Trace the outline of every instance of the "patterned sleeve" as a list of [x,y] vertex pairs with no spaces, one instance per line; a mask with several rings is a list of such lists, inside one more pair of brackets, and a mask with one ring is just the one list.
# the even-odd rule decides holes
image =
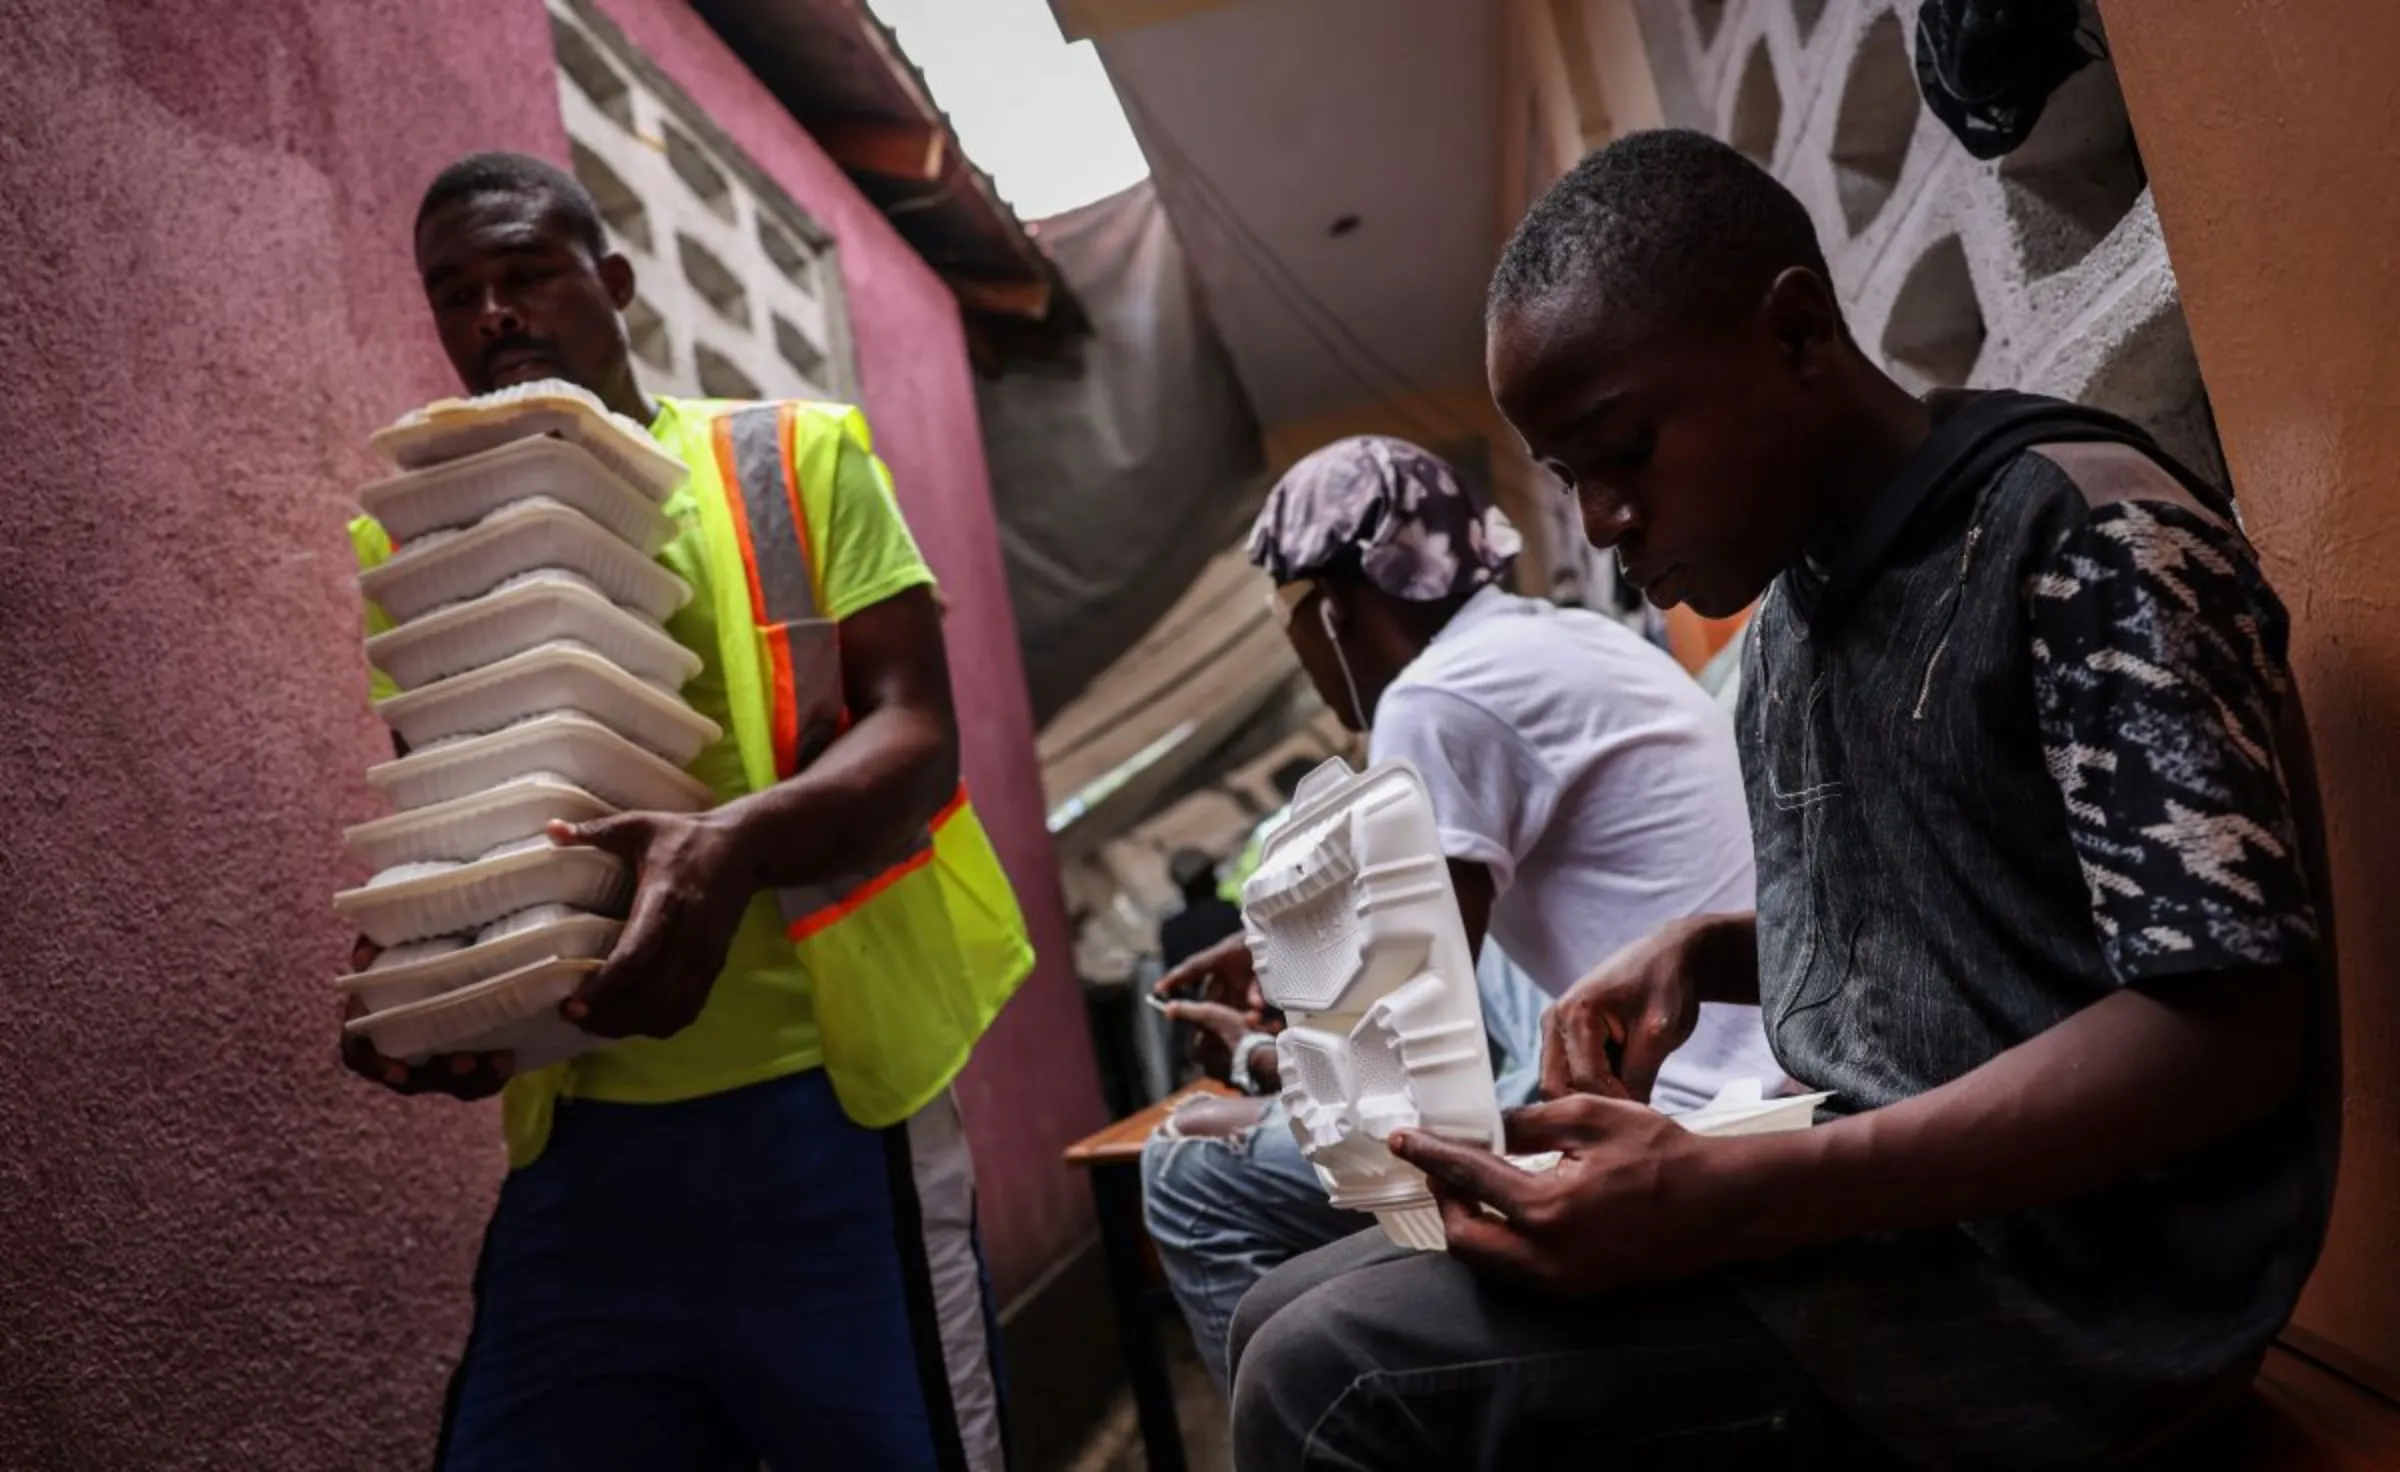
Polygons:
[[2063,799],[2104,951],[2120,981],[2297,961],[2314,951],[2316,931],[2276,734],[2289,685],[2286,615],[2239,533],[2196,511],[2169,502],[2128,500],[2097,507],[2032,572],[2026,587],[2037,711],[2049,769]]

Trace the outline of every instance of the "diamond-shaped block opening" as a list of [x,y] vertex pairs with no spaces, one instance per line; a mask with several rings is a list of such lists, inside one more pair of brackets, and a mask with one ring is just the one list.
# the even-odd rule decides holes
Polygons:
[[647,208],[629,184],[597,153],[578,142],[570,141],[571,171],[592,196],[606,225],[617,237],[648,253],[653,247],[653,235]]
[[2169,300],[2107,352],[2101,366],[2076,399],[2128,418],[2150,430],[2164,449],[2194,470],[2224,486],[2227,482],[2222,450],[2186,322],[2177,304]]
[[672,342],[663,318],[647,300],[637,295],[625,309],[623,315],[632,352],[642,361],[663,371],[672,371],[674,366]]
[[798,372],[813,383],[821,385],[825,382],[822,375],[826,362],[826,356],[803,329],[779,314],[771,314],[773,334],[779,354]]
[[756,220],[756,233],[762,249],[774,266],[796,287],[813,297],[816,291],[812,255],[793,233],[773,221],[762,211]]
[[1804,45],[1811,39],[1827,7],[1828,0],[1792,0],[1791,8],[1801,41]]
[[602,52],[599,46],[582,30],[554,14],[550,18],[554,52],[560,69],[597,110],[628,132],[635,126],[630,82]]
[[2114,69],[2103,61],[2085,67],[2051,96],[2032,135],[2001,162],[1999,171],[2025,269],[2036,280],[2066,269],[2085,257],[2134,208],[2147,183]]
[[1689,8],[1701,46],[1704,50],[1712,46],[1724,27],[1729,0],[1689,0]]
[[1965,385],[1980,357],[1987,329],[1963,245],[1954,234],[1929,249],[1910,270],[1900,290],[1882,338],[1882,351],[1898,375],[1915,391]]
[[729,222],[736,218],[730,178],[687,133],[669,123],[661,123],[666,157],[673,170],[706,208]]
[[679,260],[686,279],[720,316],[732,324],[746,329],[752,324],[747,292],[739,276],[709,249],[689,235],[679,233],[677,239]]
[[726,356],[704,343],[696,343],[693,350],[697,384],[705,397],[722,399],[755,400],[765,396],[759,386]]
[[1892,195],[1903,171],[1917,123],[1920,95],[1898,15],[1888,10],[1868,28],[1849,67],[1836,120],[1832,154],[1839,203],[1847,228],[1854,235],[1870,224]]
[[1783,99],[1766,43],[1761,39],[1751,50],[1739,83],[1727,137],[1730,144],[1763,166],[1770,168],[1781,131]]

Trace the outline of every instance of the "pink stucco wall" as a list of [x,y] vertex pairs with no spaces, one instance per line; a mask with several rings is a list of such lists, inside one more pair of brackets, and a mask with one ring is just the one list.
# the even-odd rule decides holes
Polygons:
[[951,602],[948,636],[968,781],[1026,911],[1040,967],[983,1044],[960,1087],[982,1188],[982,1218],[998,1294],[1005,1303],[1089,1232],[1086,1188],[1059,1165],[1059,1150],[1104,1121],[1045,814],[1029,704],[1005,582],[962,326],[954,296],[683,0],[600,0],[600,8],[756,162],[837,239],[866,409],[906,513]]
[[363,437],[403,403],[448,387],[411,278],[407,233],[417,191],[446,158],[475,146],[561,147],[539,5],[467,0],[325,5],[293,0],[0,0],[0,446],[0,1266],[0,1468],[407,1468],[425,1463],[446,1370],[463,1336],[474,1248],[502,1163],[490,1112],[387,1097],[337,1071],[328,987],[349,946],[326,902],[345,874],[337,830],[371,811],[361,771],[388,747],[367,712],[343,517],[353,488],[371,474]]
[[[492,1110],[389,1098],[337,1071],[327,989],[349,943],[325,903],[347,881],[337,831],[374,809],[359,773],[389,748],[366,712],[343,516],[370,466],[364,435],[402,406],[450,389],[410,274],[407,230],[418,190],[445,160],[476,147],[516,147],[563,157],[545,20],[535,0],[313,5],[298,0],[0,0],[0,424],[9,459],[0,504],[0,1310],[0,1468],[422,1466],[465,1320],[474,1246],[502,1165]],[[968,1080],[997,1268],[1016,1287],[1081,1229],[1078,1199],[1049,1156],[1098,1111],[1072,987],[955,312],[935,284],[681,9],[624,4],[621,17],[843,241],[871,409],[927,550],[948,583],[970,774],[1033,918],[1046,965]]]

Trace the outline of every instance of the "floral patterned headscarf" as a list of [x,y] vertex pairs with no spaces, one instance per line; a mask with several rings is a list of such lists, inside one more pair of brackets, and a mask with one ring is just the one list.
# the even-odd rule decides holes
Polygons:
[[1249,559],[1280,586],[1304,579],[1338,561],[1345,550],[1355,550],[1366,578],[1385,593],[1409,602],[1442,602],[1500,581],[1523,546],[1518,532],[1499,509],[1469,491],[1441,459],[1408,442],[1382,435],[1341,439],[1301,460],[1275,485],[1257,519],[1248,548]]

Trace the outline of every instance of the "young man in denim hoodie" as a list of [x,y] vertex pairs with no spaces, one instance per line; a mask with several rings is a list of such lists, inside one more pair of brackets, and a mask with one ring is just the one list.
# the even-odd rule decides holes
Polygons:
[[[1675,923],[1587,976],[1552,1012],[1543,1103],[1512,1116],[1511,1150],[1564,1152],[1547,1175],[1419,1135],[1395,1143],[1438,1182],[1451,1252],[1402,1258],[1356,1237],[1289,1264],[1249,1295],[1232,1329],[1241,1466],[1492,1467],[1576,1465],[2035,1468],[2180,1458],[2285,1322],[2322,1241],[2334,1161],[2332,999],[2307,745],[2286,663],[2286,618],[2225,498],[2113,417],[2018,393],[1910,396],[1851,337],[1803,207],[1751,161],[1698,133],[1629,136],[1585,160],[1530,212],[1505,253],[1490,295],[1488,365],[1498,405],[1653,601],[1728,616],[1756,602],[1736,723],[1759,862],[1756,912]],[[1833,1102],[1809,1132],[1704,1139],[1635,1104],[1704,1001],[1757,1001],[1783,1069]]]

